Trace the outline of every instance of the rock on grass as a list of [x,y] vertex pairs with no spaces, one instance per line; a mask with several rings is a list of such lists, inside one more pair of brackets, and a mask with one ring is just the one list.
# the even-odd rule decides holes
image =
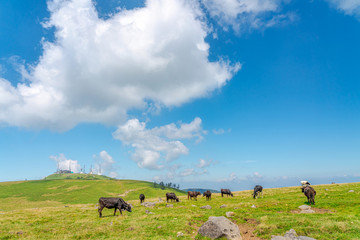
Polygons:
[[242,240],[242,238],[238,226],[225,217],[222,216],[218,217],[213,216],[209,217],[208,221],[203,224],[200,228],[198,232],[200,235],[214,239],[222,237],[226,237],[228,239],[233,239]]

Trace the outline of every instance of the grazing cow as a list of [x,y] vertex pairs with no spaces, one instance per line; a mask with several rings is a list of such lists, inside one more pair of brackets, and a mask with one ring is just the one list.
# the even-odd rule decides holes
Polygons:
[[206,200],[211,200],[211,193],[212,195],[211,191],[208,190],[204,192],[203,195],[204,196],[206,196]]
[[310,205],[313,204],[313,205],[315,204],[315,200],[314,200],[316,193],[316,192],[313,187],[307,186],[303,186],[305,187],[302,187],[304,194],[307,198]]
[[229,194],[232,198],[233,196],[233,195],[229,189],[221,189],[221,196],[223,197],[224,194],[228,195],[227,196],[228,198]]
[[194,198],[196,200],[197,200],[197,196],[200,195],[201,195],[201,193],[197,191],[188,191],[188,200]]
[[260,193],[263,199],[263,187],[259,185],[256,185],[254,188],[253,197],[254,199],[259,197]]
[[131,205],[127,203],[121,198],[107,197],[109,198],[101,197],[99,200],[99,208],[98,206],[99,217],[102,217],[102,211],[104,207],[108,208],[109,209],[115,208],[114,215],[115,217],[116,211],[118,208],[122,216],[122,210],[127,210],[125,211],[131,212]]
[[176,200],[174,201],[179,202],[179,200],[175,193],[168,193],[170,192],[166,193],[166,199],[167,203],[169,199],[172,201]]
[[145,198],[145,195],[143,194],[141,194],[139,195],[140,203],[144,202]]

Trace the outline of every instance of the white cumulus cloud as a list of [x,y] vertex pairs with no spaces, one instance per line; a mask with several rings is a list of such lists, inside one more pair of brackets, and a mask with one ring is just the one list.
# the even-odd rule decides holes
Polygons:
[[199,161],[197,165],[198,168],[204,168],[210,166],[213,162],[214,161],[210,160],[207,161],[203,159],[199,159]]
[[13,87],[7,79],[0,79],[0,123],[15,126],[30,128],[47,128],[60,131],[68,130],[81,122],[94,122],[115,125],[125,121],[128,109],[138,108],[146,111],[147,106],[178,106],[197,98],[207,96],[214,90],[223,86],[240,69],[240,64],[231,64],[227,61],[220,60],[212,62],[208,60],[210,45],[204,40],[209,33],[200,6],[194,2],[183,0],[147,0],[144,7],[130,10],[122,9],[105,19],[99,18],[93,0],[52,0],[47,2],[50,16],[44,27],[56,29],[54,42],[43,40],[43,53],[35,64],[26,66],[22,73],[24,80]]
[[217,182],[239,182],[240,180],[240,179],[237,175],[237,174],[233,172],[233,173],[230,174],[228,178],[226,178],[218,179]]
[[189,150],[180,140],[185,139],[191,139],[193,138],[202,139],[203,135],[205,132],[202,127],[200,118],[195,118],[191,123],[183,123],[178,126],[172,123],[164,126],[147,129],[145,122],[141,122],[137,119],[130,119],[123,125],[119,126],[117,130],[113,134],[114,138],[122,141],[123,144],[130,146],[134,149],[132,156],[133,160],[137,163],[138,167],[150,169],[162,169],[169,166],[168,163],[178,158],[179,156],[188,154]]
[[205,7],[209,12],[212,17],[218,20],[226,29],[227,25],[231,25],[235,31],[243,31],[243,29],[258,29],[270,27],[281,23],[293,21],[296,16],[292,13],[287,13],[279,14],[280,11],[283,4],[289,2],[289,0],[202,0]]
[[348,15],[352,15],[356,16],[360,18],[360,1],[358,0],[327,0],[330,4],[332,6]]
[[81,167],[77,160],[67,159],[65,155],[62,153],[58,155],[60,156],[50,156],[49,158],[57,162],[57,168],[60,170],[70,170],[75,173],[79,173],[81,169]]
[[95,155],[94,156],[95,160],[94,169],[94,173],[100,174],[103,175],[107,175],[114,178],[118,176],[117,171],[116,173],[115,168],[114,166],[115,162],[112,156],[111,156],[104,150],[99,153],[99,156]]

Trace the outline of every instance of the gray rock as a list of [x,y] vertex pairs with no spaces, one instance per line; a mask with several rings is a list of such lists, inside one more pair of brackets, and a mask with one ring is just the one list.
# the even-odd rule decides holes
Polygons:
[[140,204],[143,206],[146,207],[155,207],[155,203],[151,202],[144,202]]
[[164,202],[163,201],[160,196],[158,201],[160,202]]
[[228,206],[224,204],[219,207],[221,208],[226,208]]
[[184,234],[182,232],[178,232],[177,235],[177,237],[182,237]]
[[354,190],[349,190],[349,192],[354,192]]
[[192,207],[198,207],[196,205],[192,205]]
[[294,229],[290,229],[289,232],[288,230],[284,236],[286,238],[293,239],[297,237],[297,234],[295,230]]
[[329,191],[329,189],[325,189],[325,191]]
[[154,213],[148,210],[146,210],[145,213],[148,214],[154,214]]
[[304,236],[298,236],[294,229],[290,229],[289,232],[288,230],[284,236],[274,236],[274,234],[271,238],[271,240],[316,240],[316,239]]
[[302,210],[306,210],[311,209],[311,206],[305,205],[300,205],[302,206],[297,207]]
[[229,217],[231,217],[235,215],[235,213],[233,212],[226,212],[226,216]]
[[286,238],[282,236],[278,236],[272,235],[271,238],[271,240],[288,240]]
[[203,209],[211,209],[213,208],[209,205],[206,205],[199,208]]
[[172,204],[167,204],[166,207],[173,208],[175,206]]
[[251,208],[258,208],[254,205],[252,205]]
[[200,228],[198,232],[200,235],[214,239],[222,237],[226,237],[228,239],[233,239],[242,240],[241,234],[239,229],[237,225],[233,223],[228,219],[222,216],[220,217],[216,217],[212,216],[210,217],[209,217],[208,221],[203,224]]

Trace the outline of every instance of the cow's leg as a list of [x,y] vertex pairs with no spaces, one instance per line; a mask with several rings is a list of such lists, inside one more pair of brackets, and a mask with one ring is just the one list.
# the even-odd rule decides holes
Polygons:
[[120,207],[119,210],[121,215],[122,215],[122,211]]
[[117,208],[115,206],[114,212],[114,216],[115,216]]
[[102,213],[103,207],[98,207],[99,217],[102,217]]

